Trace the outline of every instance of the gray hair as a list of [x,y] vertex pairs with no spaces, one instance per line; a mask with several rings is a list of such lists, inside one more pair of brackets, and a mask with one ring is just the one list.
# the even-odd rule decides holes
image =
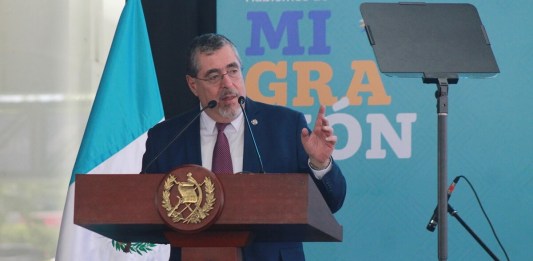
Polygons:
[[186,74],[196,78],[199,68],[197,57],[198,54],[205,54],[209,55],[220,49],[226,45],[230,45],[234,51],[240,64],[242,64],[237,49],[231,40],[224,36],[219,34],[210,33],[206,34],[200,35],[193,39],[191,43],[187,55]]

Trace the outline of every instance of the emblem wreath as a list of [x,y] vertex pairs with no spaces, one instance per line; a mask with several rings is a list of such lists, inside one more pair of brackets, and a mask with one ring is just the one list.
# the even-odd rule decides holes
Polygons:
[[[173,223],[179,222],[196,224],[199,223],[209,215],[209,211],[212,210],[216,200],[214,192],[215,188],[210,178],[205,177],[204,182],[200,184],[193,178],[191,173],[187,173],[188,181],[194,184],[196,188],[200,191],[200,198],[198,203],[200,206],[191,211],[189,215],[184,217],[181,212],[177,212],[175,211],[181,204],[181,198],[178,197],[180,200],[177,205],[173,206],[170,200],[170,191],[174,185],[181,183],[177,181],[175,176],[169,175],[164,184],[164,190],[162,194],[162,207],[167,211],[167,215],[172,218]],[[202,206],[202,186],[204,186],[205,191],[206,195],[205,202]]]

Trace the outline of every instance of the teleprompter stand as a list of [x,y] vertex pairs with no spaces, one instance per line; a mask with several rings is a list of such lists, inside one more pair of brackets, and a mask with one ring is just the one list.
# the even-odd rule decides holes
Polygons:
[[436,84],[437,111],[438,119],[438,193],[437,197],[438,205],[438,254],[439,260],[447,260],[448,255],[447,242],[447,132],[448,100],[449,85],[458,83],[459,77],[491,77],[500,72],[492,52],[488,38],[475,7],[469,4],[438,4],[416,3],[363,3],[360,7],[369,41],[374,51],[381,72],[391,76],[418,78],[422,78],[424,84]]

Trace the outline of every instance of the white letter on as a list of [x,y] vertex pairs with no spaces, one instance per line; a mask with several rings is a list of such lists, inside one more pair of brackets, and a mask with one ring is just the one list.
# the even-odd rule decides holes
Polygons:
[[383,114],[368,114],[366,120],[371,126],[371,148],[366,153],[366,159],[382,159],[386,157],[386,152],[381,145],[381,135],[385,138],[398,158],[410,158],[412,153],[411,146],[412,148],[412,123],[416,121],[417,115],[416,113],[398,113],[395,121],[401,124],[401,138],[397,135],[392,126]]

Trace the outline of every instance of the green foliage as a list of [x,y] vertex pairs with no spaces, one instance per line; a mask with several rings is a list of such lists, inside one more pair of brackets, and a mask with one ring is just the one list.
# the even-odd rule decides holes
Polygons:
[[129,247],[128,244],[129,243],[121,242],[113,240],[112,243],[115,248],[117,251],[128,252],[132,252],[141,255],[150,251],[155,247],[155,244],[151,243],[136,242],[130,243]]

